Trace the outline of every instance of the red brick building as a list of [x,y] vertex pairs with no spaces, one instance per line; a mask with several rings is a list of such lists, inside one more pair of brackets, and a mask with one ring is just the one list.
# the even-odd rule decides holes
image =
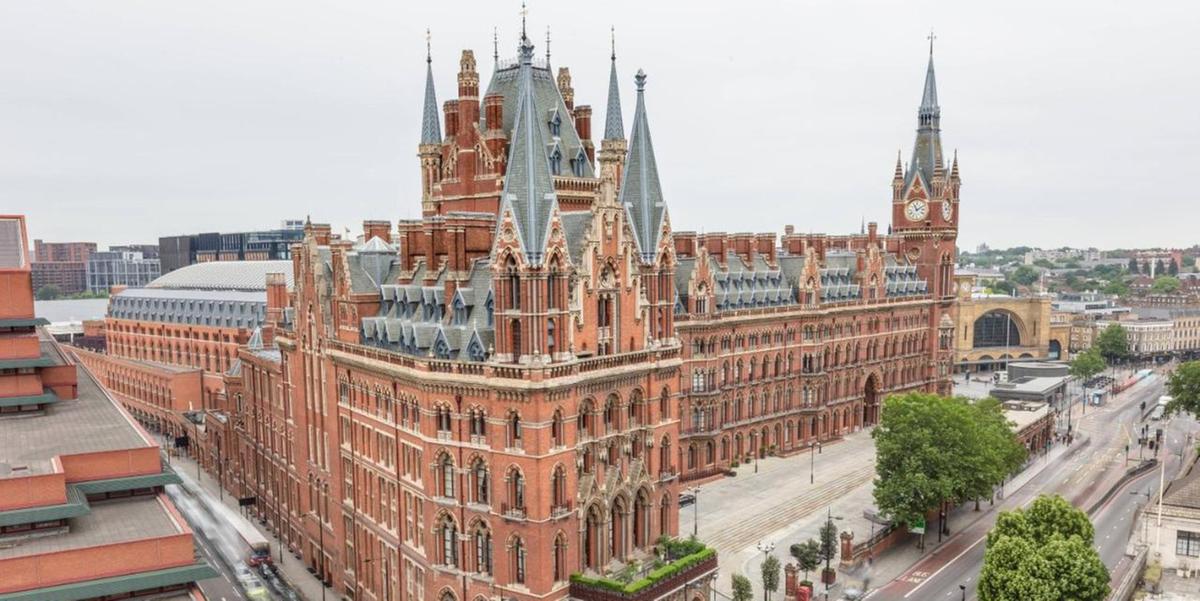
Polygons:
[[87,287],[87,264],[92,255],[97,249],[97,244],[89,242],[52,243],[34,240],[34,257],[31,265],[34,290],[36,291],[48,286],[53,286],[64,294],[73,294],[85,291]]
[[[221,369],[224,405],[235,439],[223,441],[225,485],[242,498],[254,497],[254,510],[333,589],[351,598],[462,601],[603,596],[574,573],[596,578],[652,555],[657,538],[677,535],[680,481],[718,475],[735,462],[761,454],[790,452],[877,422],[882,395],[913,390],[949,393],[959,180],[958,165],[943,156],[932,59],[928,68],[913,154],[907,168],[897,159],[892,186],[892,228],[884,235],[874,224],[855,235],[698,234],[672,231],[650,134],[644,72],[635,77],[637,101],[629,137],[623,124],[615,56],[612,63],[604,132],[598,151],[592,143],[590,106],[576,104],[569,70],[552,68],[523,36],[515,61],[497,57],[485,88],[471,50],[460,55],[457,98],[438,106],[428,65],[419,155],[422,219],[400,222],[366,221],[362,243],[339,239],[327,225],[306,223],[303,242],[291,248],[290,291],[281,276],[270,276],[261,336],[202,347],[207,365],[169,327],[132,313],[128,330],[109,320],[109,349],[115,355]],[[703,598],[716,558],[705,558],[697,572],[653,584],[654,597],[685,601]]]
[[7,599],[157,599],[204,601],[194,582],[216,574],[199,556],[189,526],[163,492],[163,486],[180,480],[162,464],[159,445],[41,327],[45,322],[34,317],[31,271],[22,216],[0,216],[0,597]]

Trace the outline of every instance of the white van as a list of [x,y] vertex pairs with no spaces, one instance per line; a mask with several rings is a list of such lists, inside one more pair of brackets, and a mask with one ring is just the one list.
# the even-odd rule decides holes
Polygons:
[[1170,403],[1173,399],[1172,397],[1164,395],[1159,398],[1158,402],[1158,406],[1164,407]]

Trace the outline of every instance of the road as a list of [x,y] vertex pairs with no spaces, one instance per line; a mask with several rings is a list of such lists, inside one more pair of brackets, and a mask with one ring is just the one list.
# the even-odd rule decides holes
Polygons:
[[[1074,417],[1076,431],[1088,438],[1088,443],[1072,450],[1017,491],[1009,493],[1008,497],[970,526],[951,537],[949,541],[894,580],[866,595],[873,601],[926,600],[972,598],[982,563],[986,536],[999,512],[1024,506],[1041,494],[1060,494],[1076,505],[1085,508],[1099,500],[1127,468],[1136,464],[1138,452],[1135,438],[1131,450],[1132,461],[1126,461],[1125,447],[1130,435],[1141,423],[1140,403],[1144,400],[1150,408],[1162,394],[1163,380],[1157,376],[1136,386],[1108,406],[1088,409],[1087,415]],[[1125,485],[1091,516],[1096,528],[1096,546],[1110,570],[1120,562],[1130,535],[1136,511],[1147,500],[1130,495],[1152,491],[1157,494],[1159,470],[1154,470]],[[1192,418],[1178,417],[1172,421],[1164,437],[1168,446],[1166,470],[1169,478],[1178,468],[1180,459],[1177,453],[1186,452],[1187,434],[1196,432],[1197,424]],[[1158,424],[1152,421],[1151,433]]]

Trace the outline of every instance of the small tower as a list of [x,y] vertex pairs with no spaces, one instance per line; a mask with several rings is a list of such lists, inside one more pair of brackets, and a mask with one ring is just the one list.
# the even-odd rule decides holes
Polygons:
[[601,142],[601,148],[599,153],[600,175],[602,179],[611,179],[615,187],[619,187],[622,180],[624,164],[627,147],[623,124],[617,70],[615,63],[615,32],[614,30],[612,45],[609,88],[606,109],[604,137]]
[[427,29],[427,71],[422,120],[422,130],[418,156],[420,160],[422,188],[422,211],[427,214],[434,212],[433,201],[433,187],[440,180],[441,162],[440,149],[442,138],[439,115],[432,70],[430,35]]

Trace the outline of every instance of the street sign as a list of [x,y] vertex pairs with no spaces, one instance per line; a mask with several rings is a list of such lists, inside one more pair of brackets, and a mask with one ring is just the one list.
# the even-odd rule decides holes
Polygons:
[[925,534],[926,522],[924,515],[915,519],[912,524],[910,524],[908,529],[910,533],[917,534]]

